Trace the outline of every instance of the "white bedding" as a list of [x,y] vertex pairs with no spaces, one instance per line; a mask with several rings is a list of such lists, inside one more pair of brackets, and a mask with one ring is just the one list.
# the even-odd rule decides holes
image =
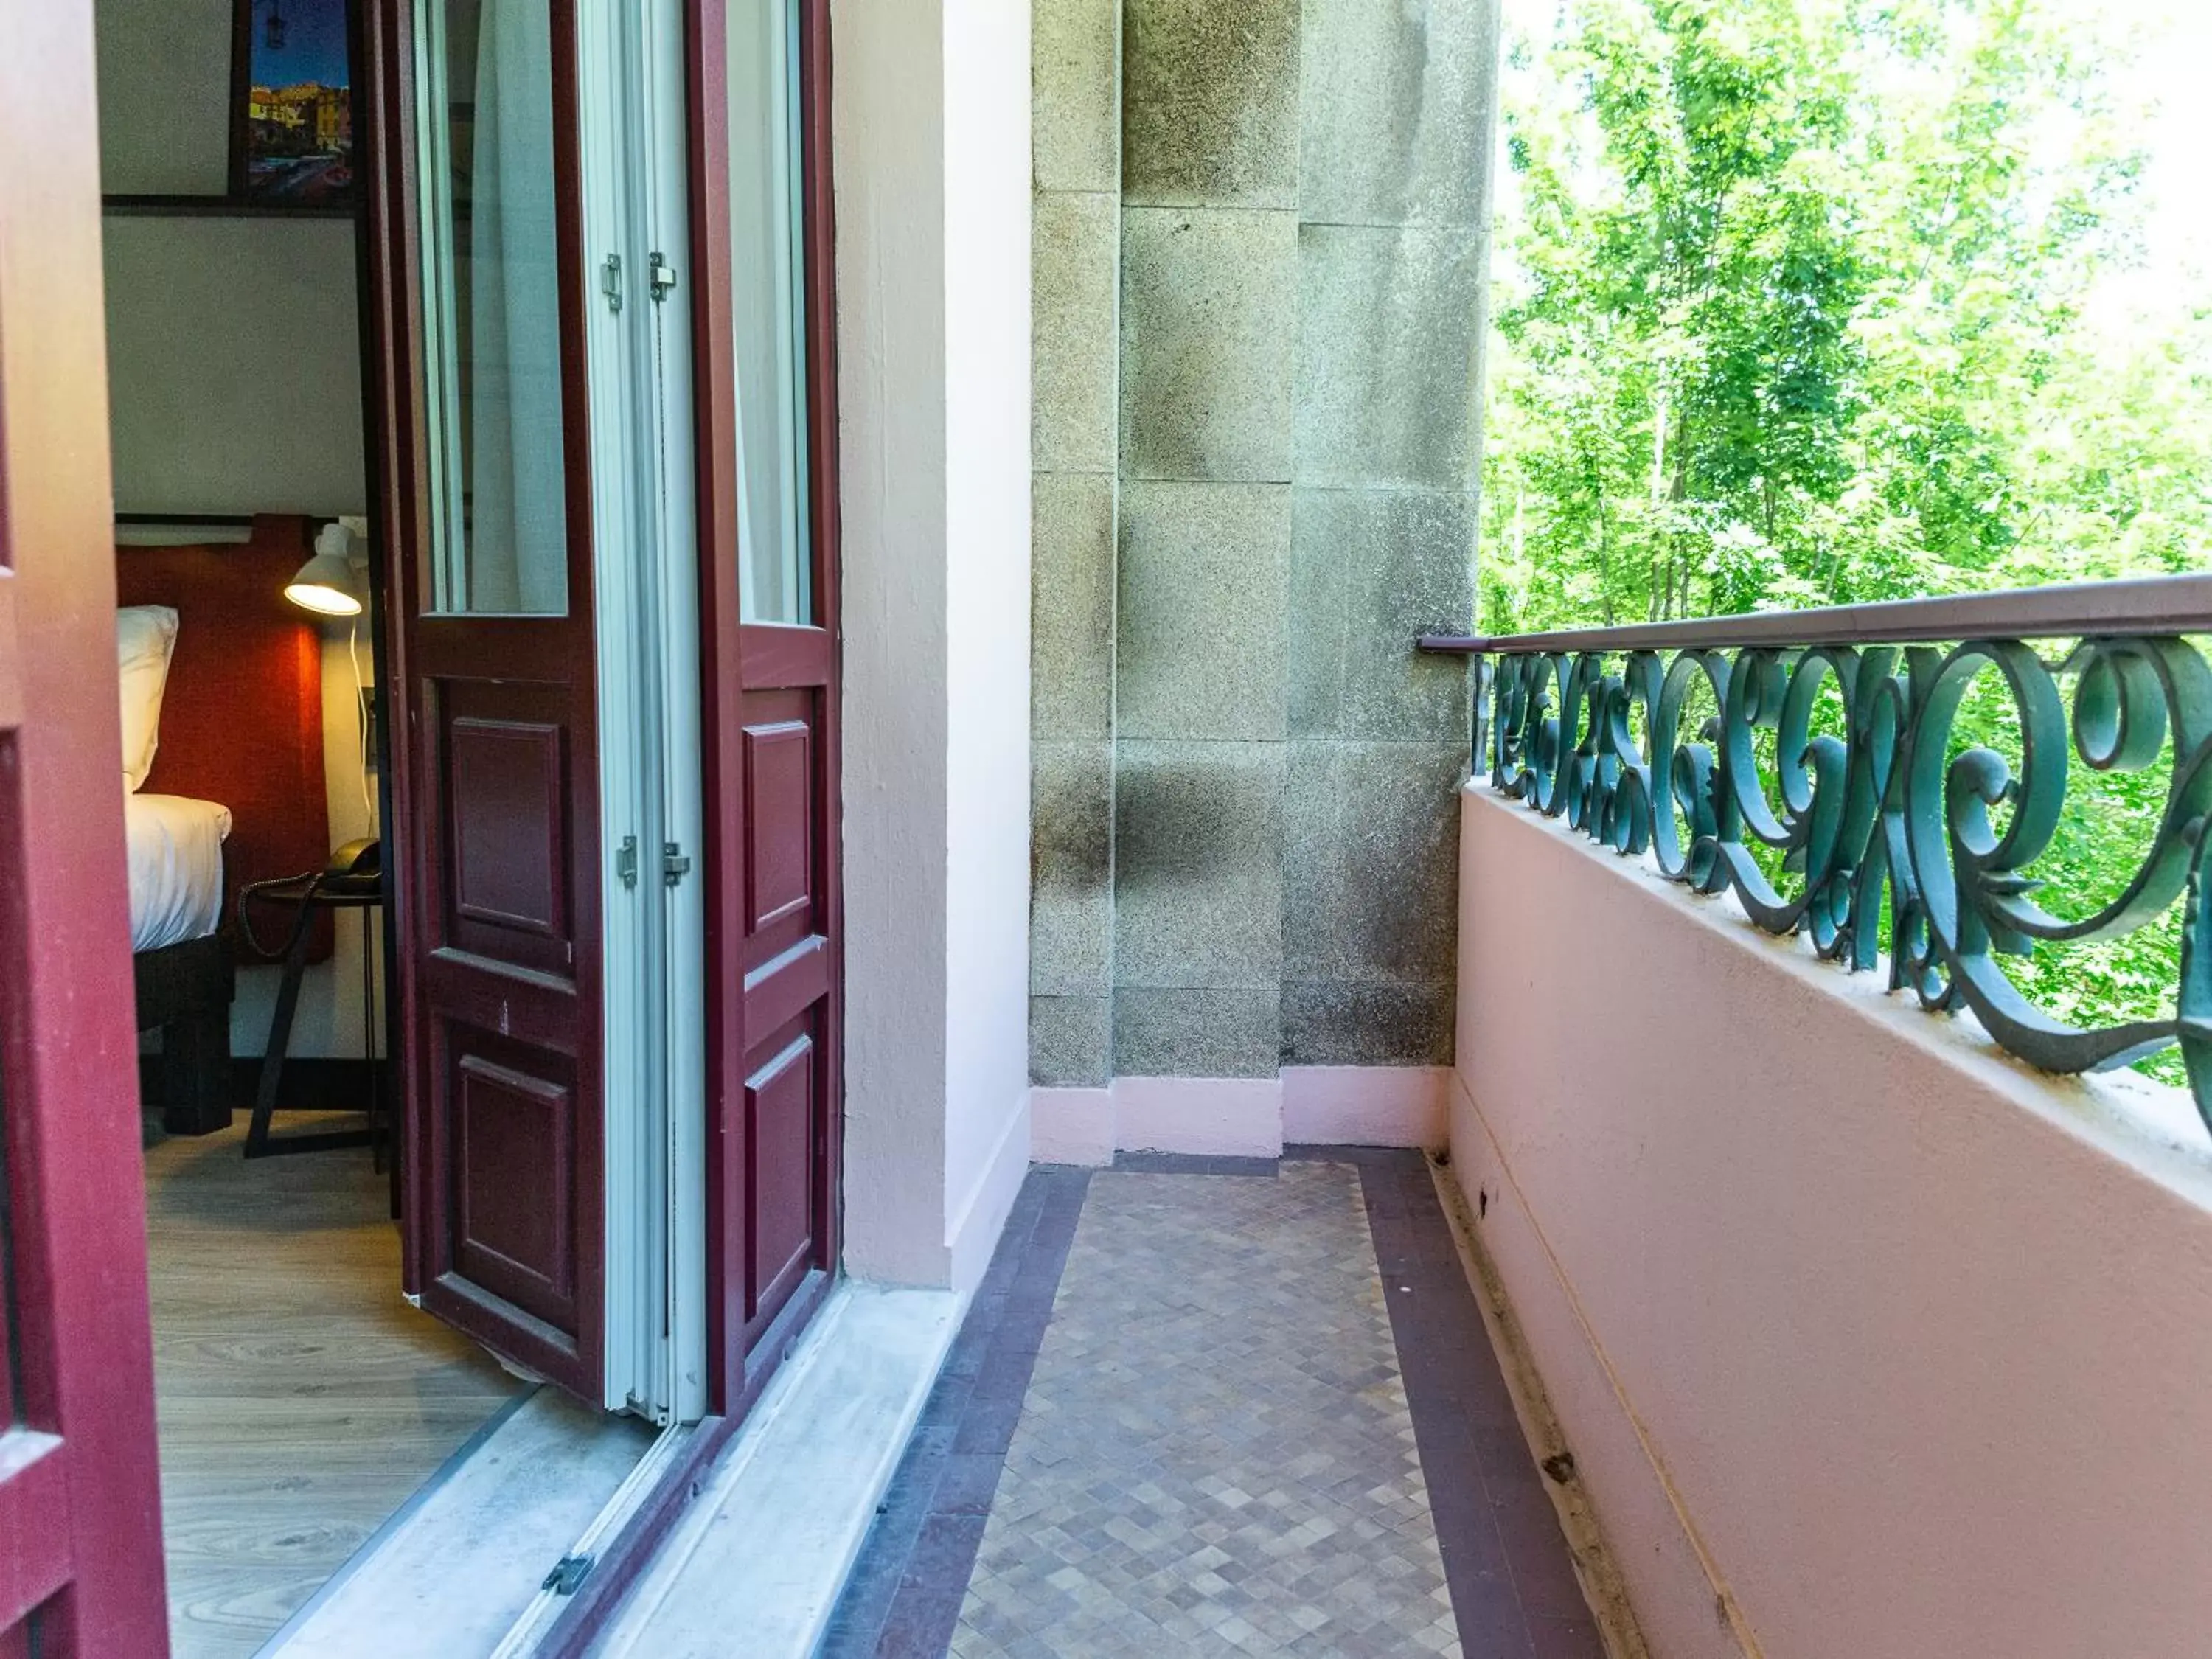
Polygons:
[[233,822],[228,809],[213,803],[173,796],[138,793],[125,797],[133,952],[142,952],[204,937],[214,932],[221,921],[223,902],[222,845]]

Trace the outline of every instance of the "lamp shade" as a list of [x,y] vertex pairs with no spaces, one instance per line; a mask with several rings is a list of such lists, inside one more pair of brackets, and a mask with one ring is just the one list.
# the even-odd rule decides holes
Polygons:
[[320,615],[339,617],[359,616],[364,607],[355,588],[352,573],[345,559],[319,554],[303,565],[285,588],[285,597],[295,605]]
[[350,550],[351,536],[343,524],[327,525],[317,538],[315,555],[301,567],[284,589],[286,599],[304,609],[326,617],[357,617],[364,609],[355,571],[347,556]]

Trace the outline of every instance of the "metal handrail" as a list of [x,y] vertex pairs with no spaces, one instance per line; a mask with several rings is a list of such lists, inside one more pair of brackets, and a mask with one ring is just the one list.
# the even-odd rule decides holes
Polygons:
[[[2212,575],[2186,575],[1516,635],[1424,636],[1421,649],[1475,658],[1472,769],[1492,787],[1701,893],[1735,892],[1753,923],[1774,934],[1807,934],[1820,955],[1859,970],[1887,965],[1890,984],[1939,1012],[1970,1007],[1999,1044],[2033,1064],[2059,1073],[2106,1069],[2179,1045],[2198,1111],[2212,1127]],[[2077,1025],[2027,996],[1998,961],[2052,946],[2120,939],[2179,908],[2182,940],[2169,1017]],[[2144,821],[2133,878],[2092,900],[2051,888],[2046,866],[2077,766],[2094,773],[2162,772],[2164,805]],[[2011,704],[2006,719],[1962,714],[1978,682]],[[1987,746],[2002,729],[2008,753]]]
[[1535,653],[1739,647],[1944,643],[1966,639],[2084,639],[2148,634],[2166,635],[2212,634],[2212,576],[2194,574],[2057,585],[2015,590],[1508,635],[1422,635],[1419,648],[1439,653],[1513,655]]

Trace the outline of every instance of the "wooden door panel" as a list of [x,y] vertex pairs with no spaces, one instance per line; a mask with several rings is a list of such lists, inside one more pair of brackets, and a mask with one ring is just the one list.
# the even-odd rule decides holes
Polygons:
[[[717,1409],[738,1412],[757,1393],[837,1266],[842,1031],[836,436],[828,0],[773,0],[769,7],[697,0],[690,17],[695,424],[700,542],[704,784],[710,815],[706,850],[709,1110],[710,1323]],[[779,228],[747,219],[732,206],[732,143],[787,143],[767,174],[799,181],[781,228],[793,230],[805,277],[795,294],[762,276]],[[754,396],[778,374],[761,351],[763,328],[804,325],[797,394],[781,431],[744,426],[738,416],[738,316],[746,318]],[[745,82],[775,52],[787,20],[799,56],[789,81]],[[804,495],[790,517],[747,516],[747,505],[787,488]],[[740,473],[773,448],[768,494],[752,496]],[[778,85],[799,89],[781,137],[768,132]],[[787,556],[805,562],[804,581],[789,581]],[[764,198],[749,184],[744,213],[759,213]]]
[[429,763],[442,783],[443,843],[448,850],[439,942],[489,959],[568,978],[575,961],[572,815],[572,695],[564,685],[495,684],[445,678],[432,683],[428,694],[436,714],[437,751]]
[[426,1115],[441,1135],[429,1149],[438,1224],[426,1241],[429,1280],[422,1291],[424,1307],[550,1377],[572,1373],[585,1358],[598,1330],[597,1285],[583,1241],[595,1236],[599,1201],[592,1144],[584,1137],[575,1056],[468,1022],[442,1018],[434,1037],[439,1085]]
[[447,1031],[448,1053],[454,1056],[451,1122],[453,1133],[454,1205],[453,1271],[572,1337],[576,1325],[574,1249],[575,1093],[572,1065],[543,1063],[556,1057],[530,1054],[486,1034],[459,1028]]
[[758,937],[781,922],[811,915],[814,896],[812,803],[816,782],[811,727],[806,718],[750,720],[744,731],[745,790],[751,808],[745,829],[745,883],[749,935]]
[[[836,791],[823,768],[827,747],[820,739],[827,688],[803,684],[747,689],[741,701],[744,799],[742,878],[744,894],[743,1030],[748,1073],[744,1088],[744,1214],[750,1218],[744,1284],[745,1329],[757,1336],[771,1322],[813,1267],[828,1267],[817,1248],[824,1237],[825,1170],[829,1070],[821,1062],[820,1032],[826,1028],[836,957],[828,906],[830,842],[821,831]],[[826,629],[749,627],[745,637],[766,636],[765,663],[745,659],[747,680],[823,671]]]
[[[471,927],[534,935],[553,942],[562,969],[573,964],[568,866],[566,732],[558,720],[528,721],[463,716],[450,719],[446,728],[448,834],[453,855],[447,937],[459,942]],[[450,708],[455,701],[450,685],[440,702]],[[510,952],[521,949],[520,940],[501,939]]]
[[112,532],[100,283],[100,231],[91,6],[83,0],[0,6],[0,1655],[159,1659],[168,1649],[159,1499],[125,839],[118,782]]
[[[465,107],[485,9],[459,0],[380,0],[368,9],[372,118],[391,136],[371,196],[372,300],[378,337],[376,395],[391,435],[386,491],[391,694],[398,731],[388,868],[397,885],[400,1021],[406,1073],[408,1277],[426,1310],[596,1405],[605,1394],[601,920],[590,448],[574,10],[565,0],[501,15],[501,28],[547,30],[544,60],[517,47],[500,89],[515,113],[501,142],[534,144],[532,105],[541,97],[550,154],[507,158],[515,179],[550,172],[550,198],[497,224],[496,244],[474,245],[471,143],[418,146],[418,117],[434,126]],[[465,313],[496,287],[503,307],[496,335],[478,332]],[[542,260],[557,270],[556,291],[501,276]],[[538,480],[538,495],[484,489],[492,476]],[[471,275],[456,276],[450,250],[473,246]],[[419,173],[424,164],[459,168],[460,185]],[[440,51],[457,87],[431,85]],[[541,490],[558,476],[557,514]],[[496,403],[526,378],[528,398]]]
[[802,1030],[746,1082],[745,1101],[752,1196],[747,1321],[753,1323],[779,1310],[810,1265],[817,1232],[813,1211],[815,1137],[813,1130],[817,1054],[811,1032]]
[[[602,1122],[598,1054],[597,886],[585,859],[597,860],[596,769],[575,763],[590,751],[591,727],[575,717],[592,667],[586,659],[569,681],[489,682],[452,674],[425,675],[420,693],[427,716],[419,775],[435,783],[416,826],[425,854],[420,953],[409,960],[422,1052],[419,1162],[425,1174],[416,1225],[424,1308],[594,1403],[601,1395]],[[498,630],[504,619],[416,618],[416,650],[434,662],[452,651],[454,636]]]

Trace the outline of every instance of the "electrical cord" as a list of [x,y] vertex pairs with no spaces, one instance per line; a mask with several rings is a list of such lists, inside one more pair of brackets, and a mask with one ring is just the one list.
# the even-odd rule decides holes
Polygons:
[[[240,887],[237,904],[237,917],[241,932],[249,948],[261,959],[271,962],[284,960],[315,916],[313,901],[321,889],[328,872],[317,872],[249,884]],[[292,933],[282,949],[271,951],[261,940],[253,927],[250,902],[263,894],[279,889],[296,889],[303,880],[307,886],[295,896],[298,910]]]
[[359,775],[367,825],[372,835],[377,830],[377,813],[374,793],[369,783],[371,728],[368,693],[357,650],[358,619],[354,620],[349,628],[349,653],[356,694],[355,702],[359,755]]

